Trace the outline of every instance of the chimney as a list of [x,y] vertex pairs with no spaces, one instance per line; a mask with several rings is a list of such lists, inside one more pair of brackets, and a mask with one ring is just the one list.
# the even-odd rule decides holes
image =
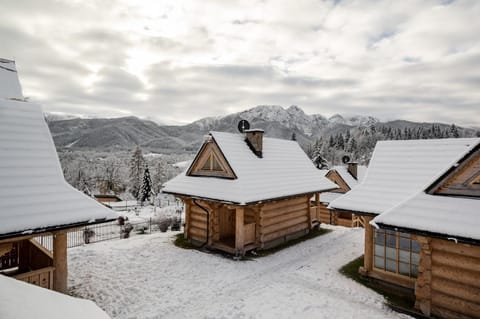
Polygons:
[[350,174],[357,180],[358,178],[358,171],[357,173],[358,167],[358,163],[356,162],[350,162],[346,165],[348,165],[347,169]]
[[255,154],[256,155],[261,158],[262,157],[263,145],[263,139],[264,131],[260,129],[250,129],[244,131],[247,144]]

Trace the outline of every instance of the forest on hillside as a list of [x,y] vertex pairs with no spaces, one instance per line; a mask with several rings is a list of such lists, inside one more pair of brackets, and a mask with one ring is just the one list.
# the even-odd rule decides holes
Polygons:
[[[160,193],[163,183],[181,173],[186,167],[175,163],[190,161],[195,154],[159,154],[153,153],[143,154],[142,149],[138,148],[129,152],[124,151],[114,152],[80,151],[59,150],[59,155],[66,180],[77,189],[88,194],[118,194],[124,199],[140,199],[140,193],[145,173],[147,167],[151,184],[151,189],[154,194]],[[347,155],[350,159],[367,166],[377,141],[384,140],[397,140],[472,137],[472,135],[454,125],[444,127],[434,124],[429,127],[407,128],[402,129],[383,126],[355,127],[340,133],[319,137],[312,143],[301,146],[319,169],[327,169],[335,165],[341,165],[343,156]],[[479,131],[473,135],[480,136]],[[295,139],[294,133],[291,139]]]

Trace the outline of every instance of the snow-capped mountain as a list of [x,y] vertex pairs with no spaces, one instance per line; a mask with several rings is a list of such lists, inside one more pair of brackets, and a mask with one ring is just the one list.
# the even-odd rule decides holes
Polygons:
[[265,136],[289,139],[295,134],[297,141],[302,145],[309,145],[321,136],[344,134],[348,131],[358,131],[373,125],[377,127],[383,126],[402,130],[406,128],[431,127],[432,123],[418,123],[402,121],[381,122],[374,117],[361,115],[353,116],[344,116],[336,114],[328,119],[319,114],[308,115],[299,106],[292,106],[285,108],[275,105],[262,105],[240,112],[222,116],[204,118],[183,126],[163,125],[135,117],[97,119],[89,119],[81,118],[57,120],[50,116],[49,124],[56,146],[60,150],[65,148],[71,150],[78,149],[105,150],[128,150],[140,144],[145,150],[157,153],[195,152],[201,144],[202,137],[210,131],[238,132],[237,127],[238,122],[242,119],[248,120],[253,128],[259,128],[265,130]]
[[332,124],[340,124],[352,126],[368,126],[373,125],[379,122],[379,120],[373,117],[369,116],[355,115],[356,116],[345,117],[339,114],[336,114],[332,116],[327,120]]
[[338,124],[353,126],[365,126],[377,123],[379,120],[369,116],[361,116],[359,115],[345,118],[338,114],[328,119],[319,114],[307,115],[300,107],[293,105],[287,108],[276,105],[261,105],[244,111],[232,114],[226,116],[212,117],[201,119],[192,123],[200,128],[213,130],[215,127],[222,126],[219,124],[226,121],[230,122],[228,119],[237,118],[245,119],[252,123],[263,122],[277,123],[286,128],[300,132],[308,136],[311,136],[319,133],[319,131],[326,127]]
[[72,114],[55,112],[45,112],[44,114],[45,118],[48,122],[53,122],[55,121],[68,120],[82,117],[77,115]]

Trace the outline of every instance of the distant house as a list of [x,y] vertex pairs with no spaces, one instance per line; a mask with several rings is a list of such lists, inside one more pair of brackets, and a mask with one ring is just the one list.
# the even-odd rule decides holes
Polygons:
[[121,202],[122,200],[122,199],[115,195],[107,194],[95,194],[94,197],[97,201],[102,203],[117,202]]
[[[39,105],[23,101],[14,62],[7,62],[0,60],[0,137],[0,273],[5,274],[30,283],[62,292],[67,291],[67,232],[77,227],[111,220],[117,217],[115,213],[72,187],[65,181],[52,138]],[[41,235],[53,235],[53,251],[48,250],[33,239]]]
[[[185,202],[185,237],[195,244],[204,245],[231,253],[242,254],[251,249],[272,247],[285,241],[308,233],[312,226],[319,223],[317,212],[320,192],[335,189],[336,185],[325,178],[314,166],[296,142],[271,138],[264,138],[262,130],[248,130],[243,134],[212,132],[208,135],[188,170],[166,183],[163,192],[175,195]],[[312,205],[309,199],[316,195],[316,202]]]
[[122,201],[108,202],[104,202],[103,204],[108,207],[115,211],[126,211],[137,210],[141,208],[142,206],[140,202],[136,200],[130,200],[128,201]]
[[359,184],[364,178],[367,167],[354,162],[350,162],[345,166],[335,166],[326,173],[325,177],[337,184],[339,188],[330,192],[322,193],[320,197],[320,221],[324,223],[349,227],[354,227],[365,226],[362,218],[350,212],[340,211],[331,211],[327,208],[330,202],[348,192]]
[[411,289],[416,294],[416,307],[426,314],[446,318],[479,318],[480,308],[480,139],[454,139],[378,142],[363,183],[345,195],[331,202],[330,208],[350,211],[363,216],[369,222],[365,226],[365,247],[364,264],[360,271],[366,276]]

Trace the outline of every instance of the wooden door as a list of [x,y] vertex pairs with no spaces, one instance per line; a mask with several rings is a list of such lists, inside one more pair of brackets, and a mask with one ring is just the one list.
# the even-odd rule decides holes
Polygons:
[[230,240],[235,238],[235,210],[224,208],[222,208],[219,212],[218,216],[219,220],[219,235],[220,241]]

